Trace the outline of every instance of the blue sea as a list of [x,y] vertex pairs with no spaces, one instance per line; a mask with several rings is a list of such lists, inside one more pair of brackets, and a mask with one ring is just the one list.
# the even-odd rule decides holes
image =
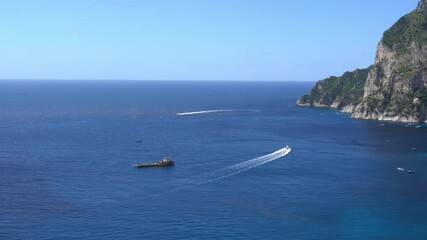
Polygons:
[[[310,89],[314,83],[280,82],[120,81],[1,81],[0,86],[0,239],[363,239],[427,239],[427,128],[422,126],[372,121],[354,120],[348,115],[332,110],[295,107],[296,98]],[[166,156],[172,157],[177,163],[174,167],[137,169],[133,167],[133,163],[158,161]],[[287,154],[282,150],[288,144],[292,151]],[[416,171],[414,175],[396,168]]]

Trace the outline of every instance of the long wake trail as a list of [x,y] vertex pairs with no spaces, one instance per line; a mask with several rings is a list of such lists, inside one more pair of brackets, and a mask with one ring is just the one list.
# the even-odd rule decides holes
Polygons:
[[201,185],[210,183],[233,176],[234,175],[247,171],[251,169],[265,164],[281,158],[285,156],[291,152],[291,148],[287,145],[286,147],[269,154],[239,163],[217,170],[196,176],[187,180],[187,184],[178,187],[168,192],[174,192],[180,190],[186,189]]
[[186,112],[182,112],[176,113],[177,116],[181,116],[196,115],[205,114],[216,113],[233,112],[259,112],[259,110],[245,109],[219,109],[217,110],[206,110],[200,111]]

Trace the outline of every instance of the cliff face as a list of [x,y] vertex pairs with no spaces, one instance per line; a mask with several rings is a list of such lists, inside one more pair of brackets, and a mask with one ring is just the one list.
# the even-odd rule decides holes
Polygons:
[[422,0],[418,3],[416,11],[421,12],[426,10],[427,8],[427,2],[426,0]]
[[351,111],[353,118],[370,119],[387,120],[407,122],[425,122],[427,113],[427,53],[427,47],[412,42],[408,53],[401,55],[394,50],[386,46],[382,43],[379,44],[377,57],[373,69],[369,72],[365,86],[363,98],[361,103],[351,107]]
[[[421,0],[418,4],[416,10],[403,17],[395,24],[390,29],[385,32],[381,41],[378,45],[375,62],[369,69],[363,87],[354,91],[361,91],[363,92],[357,100],[353,98],[351,102],[340,101],[347,98],[348,91],[342,88],[339,92],[340,97],[333,104],[315,96],[330,95],[331,88],[319,88],[320,85],[327,86],[322,81],[318,82],[311,92],[298,100],[297,104],[301,106],[307,106],[338,107],[342,108],[344,112],[351,113],[354,118],[398,121],[405,122],[427,122],[427,0]],[[355,82],[354,78],[345,81]],[[355,89],[359,86],[355,84]],[[316,95],[316,91],[321,93]]]

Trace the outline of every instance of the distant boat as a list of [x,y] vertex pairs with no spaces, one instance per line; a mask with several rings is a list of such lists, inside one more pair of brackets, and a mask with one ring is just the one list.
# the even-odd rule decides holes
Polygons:
[[133,166],[137,168],[152,167],[159,167],[174,166],[175,162],[176,161],[172,160],[170,157],[166,157],[163,159],[155,162],[149,163],[135,163]]
[[410,170],[406,173],[410,174],[414,174],[415,172],[411,170]]
[[400,171],[405,171],[405,169],[403,168],[399,168],[398,166],[397,170]]
[[136,140],[135,142],[140,143],[144,142],[141,140]]

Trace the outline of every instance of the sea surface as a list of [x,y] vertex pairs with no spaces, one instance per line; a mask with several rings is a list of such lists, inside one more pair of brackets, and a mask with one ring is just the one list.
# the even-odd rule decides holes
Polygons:
[[[295,107],[296,98],[310,89],[314,83],[278,82],[120,81],[1,81],[0,86],[0,239],[244,239],[427,239],[427,128],[423,126],[356,120],[332,110]],[[174,167],[136,169],[132,165],[137,162],[153,162],[166,156],[170,156],[177,162]],[[413,170],[415,174],[398,171],[397,167]],[[283,149],[287,144],[292,148],[290,154]]]

